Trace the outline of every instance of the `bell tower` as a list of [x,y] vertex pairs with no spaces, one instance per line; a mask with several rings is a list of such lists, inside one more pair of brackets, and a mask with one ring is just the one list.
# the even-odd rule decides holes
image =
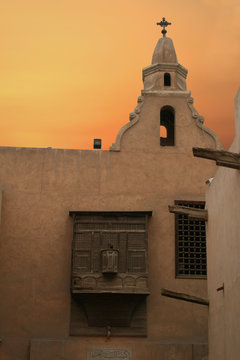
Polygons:
[[172,39],[166,36],[167,32],[166,27],[172,24],[164,19],[156,24],[162,26],[162,36],[157,43],[153,53],[151,65],[144,68],[142,73],[144,89],[141,91],[141,95],[138,99],[138,105],[129,117],[130,122],[120,129],[115,142],[109,150],[114,151],[131,150],[162,152],[190,151],[195,144],[201,142],[204,137],[207,142],[209,147],[221,147],[215,134],[203,125],[204,119],[198,113],[194,107],[191,92],[187,90],[186,81],[188,70],[178,62],[176,53]]

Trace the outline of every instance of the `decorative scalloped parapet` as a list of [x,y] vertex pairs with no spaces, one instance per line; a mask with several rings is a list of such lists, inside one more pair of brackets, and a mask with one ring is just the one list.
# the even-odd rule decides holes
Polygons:
[[216,133],[215,133],[210,129],[203,125],[204,121],[204,117],[199,115],[199,114],[193,105],[194,99],[191,97],[190,96],[187,100],[188,107],[189,107],[192,113],[192,116],[195,121],[196,121],[196,125],[201,129],[210,135],[213,139],[215,141],[216,147],[217,150],[221,150],[225,148],[223,146],[221,143],[219,138]]
[[129,122],[122,127],[119,131],[117,135],[116,140],[109,149],[111,151],[121,151],[121,141],[122,137],[126,131],[136,124],[139,120],[139,115],[144,102],[144,97],[149,95],[154,96],[164,96],[166,97],[174,95],[178,96],[185,97],[189,108],[191,110],[192,116],[195,121],[197,126],[202,130],[212,137],[216,145],[216,149],[219,150],[224,149],[223,145],[222,145],[218,136],[210,129],[203,125],[204,121],[204,117],[199,115],[199,114],[193,105],[194,99],[190,97],[191,91],[181,91],[177,90],[173,91],[160,90],[142,90],[142,95],[138,99],[138,104],[134,111],[129,114]]
[[117,135],[116,140],[109,149],[111,151],[120,151],[121,149],[121,139],[124,133],[130,128],[136,124],[139,120],[139,115],[141,111],[142,105],[143,107],[144,98],[141,96],[139,96],[138,99],[138,104],[135,109],[133,113],[132,111],[129,115],[129,122],[122,127],[119,131]]

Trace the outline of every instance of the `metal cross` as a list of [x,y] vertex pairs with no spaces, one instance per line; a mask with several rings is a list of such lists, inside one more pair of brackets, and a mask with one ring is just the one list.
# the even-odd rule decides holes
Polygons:
[[159,26],[163,27],[163,30],[161,31],[163,35],[163,37],[165,37],[167,32],[165,28],[166,27],[169,25],[171,25],[171,23],[165,20],[165,17],[163,17],[161,22],[158,22],[157,25],[161,25]]

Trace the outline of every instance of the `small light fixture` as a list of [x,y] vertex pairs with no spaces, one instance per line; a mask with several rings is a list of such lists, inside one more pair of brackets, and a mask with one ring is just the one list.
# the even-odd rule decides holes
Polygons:
[[94,149],[101,149],[102,141],[101,139],[94,139],[93,146]]
[[208,179],[204,182],[207,184],[211,184],[214,178],[215,177],[212,177]]

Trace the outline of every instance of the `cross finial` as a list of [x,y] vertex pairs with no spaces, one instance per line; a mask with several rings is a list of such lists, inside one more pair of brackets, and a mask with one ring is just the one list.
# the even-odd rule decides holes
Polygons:
[[165,37],[167,32],[165,28],[166,27],[169,25],[171,25],[171,23],[165,20],[165,17],[163,17],[161,22],[158,22],[157,25],[161,25],[159,26],[163,27],[162,31],[161,31],[163,35],[163,37]]

